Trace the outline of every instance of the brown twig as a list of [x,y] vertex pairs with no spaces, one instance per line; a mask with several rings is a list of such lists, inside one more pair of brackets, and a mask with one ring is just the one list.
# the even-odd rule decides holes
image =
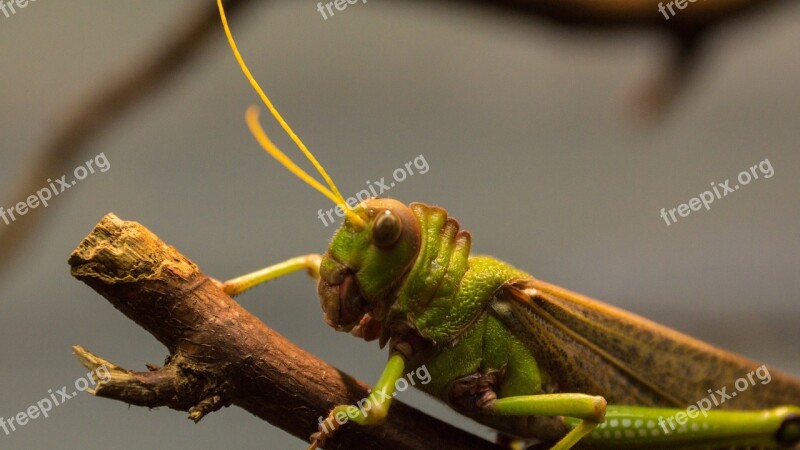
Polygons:
[[[368,386],[309,354],[266,326],[223,292],[190,261],[138,223],[123,221],[110,213],[100,221],[69,257],[72,274],[100,293],[129,318],[147,330],[168,348],[170,354],[163,367],[151,367],[145,372],[134,372],[119,367],[77,346],[73,348],[82,364],[97,373],[102,366],[110,375],[92,391],[95,395],[147,407],[165,406],[190,413],[189,418],[197,422],[204,416],[224,406],[236,405],[304,440],[317,429],[319,416],[324,416],[335,404],[351,404],[368,395]],[[409,449],[432,448],[497,450],[501,448],[394,400],[386,424],[375,427],[344,426],[325,446],[330,449]]]

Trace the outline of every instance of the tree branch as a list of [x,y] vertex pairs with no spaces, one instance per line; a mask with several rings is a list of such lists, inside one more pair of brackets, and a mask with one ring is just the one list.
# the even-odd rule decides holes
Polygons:
[[[105,297],[112,305],[149,332],[170,350],[164,367],[150,367],[145,373],[126,370],[77,346],[73,348],[81,363],[96,374],[101,366],[110,374],[90,393],[135,405],[151,407],[165,406],[190,413],[189,418],[197,422],[205,415],[224,406],[236,405],[304,440],[317,429],[319,416],[325,416],[335,404],[352,404],[368,395],[368,386],[311,355],[269,328],[223,292],[191,262],[140,224],[121,220],[111,213],[102,219],[69,258],[73,276],[83,281]],[[394,400],[387,423],[377,427],[344,426],[325,446],[330,449],[361,448],[407,449],[434,448],[495,450],[499,447]]]

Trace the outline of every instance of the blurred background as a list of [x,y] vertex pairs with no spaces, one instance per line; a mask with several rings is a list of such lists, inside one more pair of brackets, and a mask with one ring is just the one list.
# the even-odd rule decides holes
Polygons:
[[[233,30],[246,60],[277,106],[348,196],[422,154],[431,169],[397,184],[388,194],[404,202],[419,201],[443,206],[473,235],[473,252],[495,255],[537,276],[631,311],[800,377],[798,293],[800,289],[800,158],[798,154],[800,5],[785,3],[731,23],[710,38],[699,69],[667,115],[649,125],[642,124],[630,99],[658,74],[671,47],[661,34],[635,30],[611,33],[577,33],[534,18],[450,3],[376,1],[353,5],[324,21],[313,1],[256,3],[234,21]],[[112,167],[92,175],[52,200],[32,238],[0,276],[0,417],[11,417],[86,374],[69,348],[77,343],[123,367],[144,371],[144,363],[162,364],[166,349],[69,273],[66,257],[107,211],[143,223],[217,279],[226,279],[299,254],[324,251],[335,227],[324,227],[316,211],[332,207],[327,200],[288,173],[259,149],[245,128],[243,110],[258,100],[237,68],[219,28],[200,57],[177,72],[168,86],[99,134],[56,178],[102,152]],[[10,198],[14,181],[30,169],[58,116],[93,93],[100,82],[159,48],[196,1],[85,2],[32,2],[9,18],[0,15],[0,141],[0,185],[5,209],[26,198]],[[83,393],[0,439],[2,449],[93,448],[304,448],[301,441],[235,407],[212,414],[195,426],[183,413],[163,408],[151,411]],[[375,345],[335,332],[323,323],[314,285],[305,275],[294,275],[246,293],[238,301],[293,342],[362,380],[375,382],[387,355]],[[755,182],[668,227],[659,215],[661,208],[673,208],[768,157],[775,176]],[[402,400],[486,437],[492,433],[417,392],[405,391]],[[299,155],[274,122],[264,117],[265,128],[288,153]],[[23,219],[2,227],[30,226]]]

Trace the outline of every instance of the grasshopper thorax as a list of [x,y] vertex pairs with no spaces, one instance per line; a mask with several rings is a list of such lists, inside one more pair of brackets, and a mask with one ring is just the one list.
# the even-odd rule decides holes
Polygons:
[[369,340],[377,337],[378,322],[368,319],[380,316],[388,307],[396,288],[401,282],[419,252],[421,240],[420,226],[412,210],[397,200],[371,198],[354,207],[354,212],[364,219],[365,226],[354,226],[348,218],[332,239],[328,249],[322,257],[318,290],[325,321],[331,326],[341,331],[350,331],[359,325],[358,334]]

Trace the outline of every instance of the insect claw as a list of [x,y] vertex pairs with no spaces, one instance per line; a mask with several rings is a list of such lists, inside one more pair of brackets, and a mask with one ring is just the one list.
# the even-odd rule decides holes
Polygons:
[[[329,420],[327,419],[319,424],[318,431],[311,434],[309,440],[311,444],[307,450],[314,450],[323,445],[328,438],[332,437],[337,430],[341,425],[338,421],[332,420],[330,422],[332,426],[329,430],[325,423]],[[333,417],[333,410],[328,417],[332,419]]]
[[307,450],[315,450],[324,444],[328,436],[322,431],[317,431],[319,432],[312,433],[310,437],[310,444]]

